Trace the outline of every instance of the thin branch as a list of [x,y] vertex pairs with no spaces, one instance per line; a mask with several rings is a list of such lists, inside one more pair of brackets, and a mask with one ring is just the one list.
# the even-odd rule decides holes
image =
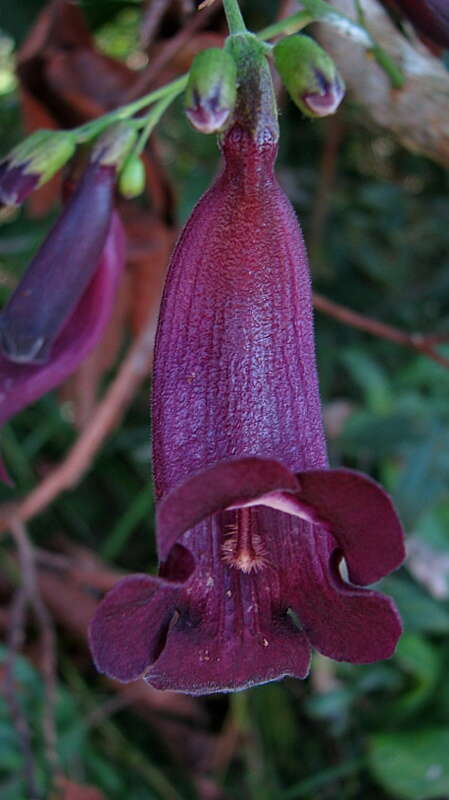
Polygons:
[[123,99],[123,102],[129,102],[139,97],[147,91],[164,67],[173,59],[176,54],[184,45],[188,43],[193,36],[199,29],[203,28],[212,16],[218,11],[219,4],[203,10],[199,13],[195,14],[192,18],[175,36],[168,40],[163,49],[140,74],[137,79]]
[[425,355],[447,369],[449,369],[449,359],[438,352],[434,344],[445,340],[447,334],[423,336],[422,334],[408,334],[392,326],[371,318],[328,299],[322,295],[315,292],[313,296],[315,308],[345,324],[359,329],[378,337],[386,339],[402,345],[419,352]]
[[[20,502],[14,508],[14,517],[23,522],[28,520],[43,510],[63,491],[76,485],[91,465],[96,453],[131,401],[142,380],[151,371],[155,329],[155,322],[152,317],[144,329],[130,349],[120,368],[118,373],[102,400],[98,405],[89,424],[85,428],[62,463]],[[0,508],[0,530],[8,527],[12,512],[11,503]]]
[[159,25],[167,9],[171,2],[171,0],[150,0],[143,14],[143,18],[140,27],[140,43],[143,48],[148,49],[152,42]]
[[24,770],[23,775],[25,783],[27,800],[39,800],[39,794],[36,781],[36,767],[32,751],[31,738],[28,722],[20,701],[15,676],[15,670],[17,655],[21,648],[25,637],[26,612],[28,601],[27,591],[24,582],[15,592],[11,605],[9,627],[7,639],[7,656],[5,664],[4,687],[4,696],[10,713],[13,726],[17,734],[19,746],[22,753]]
[[56,745],[55,708],[56,698],[56,648],[53,622],[39,592],[33,547],[29,539],[24,526],[16,517],[11,517],[8,524],[17,547],[21,572],[21,587],[24,593],[26,603],[30,604],[35,614],[39,625],[42,648],[42,669],[45,692],[45,700],[43,716],[43,731],[47,761],[50,771],[52,783],[59,766]]

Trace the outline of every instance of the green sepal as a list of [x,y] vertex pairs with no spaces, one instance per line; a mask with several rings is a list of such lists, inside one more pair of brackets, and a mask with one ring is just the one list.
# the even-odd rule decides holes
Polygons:
[[304,114],[311,117],[320,117],[335,113],[343,98],[345,88],[344,83],[332,59],[324,49],[308,36],[297,34],[285,38],[275,45],[273,50],[276,67],[291,98]]
[[92,151],[91,160],[95,161],[103,165],[115,167],[118,172],[121,169],[137,140],[138,136],[137,130],[135,126],[126,121],[121,121],[111,125],[105,132],[98,137]]
[[37,187],[49,181],[73,155],[76,148],[76,138],[70,131],[39,130],[32,134],[14,148],[5,160],[12,167],[22,168],[23,174],[38,175]]
[[223,130],[231,115],[235,106],[237,86],[237,72],[235,62],[229,53],[222,49],[216,48],[211,48],[198,53],[194,59],[189,74],[188,82],[184,98],[185,112],[193,127],[204,133],[211,133]]

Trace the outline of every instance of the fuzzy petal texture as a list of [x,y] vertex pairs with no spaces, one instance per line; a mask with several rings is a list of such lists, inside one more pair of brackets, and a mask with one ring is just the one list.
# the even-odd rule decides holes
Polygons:
[[322,536],[307,538],[297,573],[297,592],[292,606],[311,645],[324,655],[336,660],[362,664],[388,658],[393,654],[398,640],[402,632],[402,624],[395,605],[391,599],[375,591],[352,587],[343,581],[338,571],[339,552],[335,550],[330,559],[322,555],[325,550]]
[[320,518],[326,521],[328,528],[344,553],[350,579],[354,584],[365,585],[374,583],[398,567],[404,559],[405,553],[402,527],[390,497],[386,493],[374,480],[360,473],[346,469],[304,471],[297,475],[300,484],[299,499],[316,510]]
[[174,613],[177,591],[169,584],[160,579],[141,574],[129,576],[118,582],[102,601],[89,628],[89,641],[92,654],[98,670],[123,682],[129,682],[141,676],[151,662],[156,659],[163,645],[169,623]]
[[196,472],[226,460],[257,456],[278,461],[292,471],[327,467],[327,461],[315,362],[310,277],[304,245],[294,211],[272,172],[277,148],[270,140],[259,146],[237,125],[226,136],[223,147],[226,166],[194,210],[182,234],[171,261],[161,306],[153,378],[153,462],[158,499]]

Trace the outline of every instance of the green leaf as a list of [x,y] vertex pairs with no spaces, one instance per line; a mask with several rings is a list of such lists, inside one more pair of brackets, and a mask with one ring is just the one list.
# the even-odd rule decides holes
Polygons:
[[405,732],[379,734],[371,737],[370,742],[369,763],[374,776],[382,786],[396,797],[406,800],[425,800],[429,798],[441,798],[449,796],[449,728],[435,728]]
[[430,698],[437,682],[441,666],[441,660],[438,650],[427,642],[423,637],[415,634],[404,634],[399,643],[395,655],[395,660],[412,680],[408,682],[408,689],[395,701],[390,705],[390,721],[394,718],[402,718],[418,711]]
[[391,595],[396,602],[404,623],[405,630],[409,632],[414,631],[424,631],[432,633],[447,633],[449,629],[449,611],[441,604],[431,598],[415,584],[408,580],[397,577],[389,577],[382,582],[381,589],[387,594]]
[[365,397],[367,406],[374,412],[380,415],[389,411],[392,405],[393,397],[387,374],[377,361],[365,351],[354,349],[349,349],[340,354],[340,359],[350,374],[355,383],[357,383]]

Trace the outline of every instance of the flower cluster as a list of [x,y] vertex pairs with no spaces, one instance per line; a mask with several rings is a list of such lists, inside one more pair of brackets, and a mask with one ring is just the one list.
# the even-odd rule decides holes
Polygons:
[[[96,140],[87,167],[58,220],[0,315],[0,424],[70,374],[96,343],[108,318],[123,263],[123,233],[112,203],[116,178],[126,197],[140,191],[143,178],[140,154],[150,130],[183,84],[188,118],[201,132],[220,132],[224,168],[194,210],[173,254],[162,301],[155,351],[153,393],[153,459],[157,501],[157,543],[160,562],[159,576],[131,575],[118,582],[100,603],[88,633],[97,669],[124,682],[142,676],[155,687],[196,694],[236,690],[289,675],[303,678],[308,674],[311,648],[338,660],[366,663],[392,655],[402,627],[393,601],[368,587],[401,564],[404,554],[402,528],[388,495],[371,479],[352,470],[328,468],[315,361],[310,279],[303,239],[293,210],[274,174],[278,137],[276,106],[265,44],[241,29],[240,15],[234,9],[237,32],[229,37],[224,51],[213,49],[196,57],[189,80],[179,79],[148,115],[138,138],[136,121],[113,124]],[[343,98],[345,88],[330,58],[309,37],[291,36],[274,47],[275,63],[294,102],[310,117],[333,113]],[[93,133],[89,125],[75,134],[45,132],[25,142],[0,164],[0,202],[19,203],[72,156],[76,142]]]

